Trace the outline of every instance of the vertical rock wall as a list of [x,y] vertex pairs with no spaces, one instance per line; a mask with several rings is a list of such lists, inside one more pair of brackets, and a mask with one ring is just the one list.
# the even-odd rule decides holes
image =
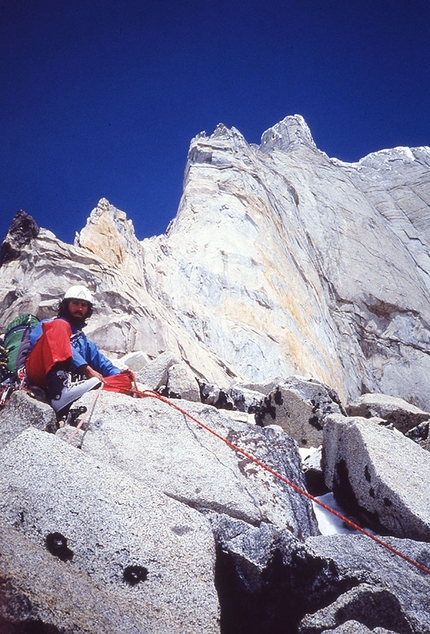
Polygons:
[[185,173],[184,188],[177,215],[165,234],[139,242],[126,215],[102,199],[71,247],[62,243],[44,229],[0,268],[1,325],[18,312],[29,310],[41,316],[52,315],[55,302],[71,283],[86,283],[95,294],[98,308],[87,331],[109,355],[119,357],[130,351],[143,350],[153,359],[165,350],[186,361],[199,378],[225,386],[240,380],[259,382],[295,374],[320,380],[337,390],[344,401],[367,391],[379,391],[404,398],[428,410],[427,378],[430,373],[429,323],[430,148],[397,148],[372,154],[355,164],[342,163],[318,150],[302,117],[287,118],[263,134],[261,146],[250,145],[236,129],[219,125],[210,137],[203,132],[191,141]]

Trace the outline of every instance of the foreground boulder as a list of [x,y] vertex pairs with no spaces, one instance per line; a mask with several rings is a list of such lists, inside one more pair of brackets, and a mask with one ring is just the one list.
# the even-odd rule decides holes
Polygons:
[[[82,442],[82,451],[90,456],[125,472],[134,478],[203,513],[220,513],[253,526],[268,522],[282,530],[286,529],[301,539],[318,531],[312,507],[308,500],[234,449],[181,412],[165,403],[153,398],[131,400],[126,396],[102,392],[90,426]],[[211,430],[256,458],[303,488],[306,486],[296,443],[277,427],[262,428],[233,420],[228,414],[208,405],[180,400],[174,403]],[[88,404],[92,397],[88,394],[80,400]]]
[[44,545],[5,524],[0,523],[0,630],[1,634],[42,633],[56,634],[61,633],[86,634],[90,633],[142,634],[142,618],[126,606],[114,587],[106,585],[102,588],[86,574],[76,571],[67,560],[63,561],[49,552]]
[[[382,585],[363,583],[343,594],[329,606],[318,611],[314,614],[307,616],[303,620],[299,629],[299,634],[318,634],[323,629],[332,631],[344,617],[349,619],[343,623],[343,629],[339,629],[339,632],[366,632],[374,631],[372,626],[389,626],[390,630],[383,628],[385,632],[395,632],[407,634],[412,634],[412,630],[407,617],[396,596]],[[364,620],[373,630],[368,629],[362,622],[356,619]]]
[[[238,575],[230,581],[228,598],[219,593],[223,607],[221,623],[223,633],[257,634],[262,632],[273,634],[327,634],[339,630],[339,634],[367,634],[367,630],[380,634],[430,634],[430,614],[428,607],[430,576],[364,535],[335,535],[330,537],[314,536],[307,539],[304,544],[278,538],[277,544],[273,542],[272,555],[265,569],[264,584],[253,585],[253,575]],[[386,543],[428,568],[430,561],[430,546],[421,542],[388,538]],[[232,574],[232,565],[223,570],[224,575]],[[256,543],[249,539],[248,552]],[[254,556],[254,567],[258,567],[258,556]],[[231,618],[225,623],[224,619],[227,615]]]
[[50,405],[39,401],[29,396],[25,391],[18,390],[13,392],[3,408],[0,411],[0,449],[27,428],[32,426],[42,431],[47,431],[54,432],[57,428],[56,414]]
[[[137,623],[141,631],[172,632],[194,631],[212,633],[218,632],[219,606],[213,578],[214,546],[210,525],[201,514],[155,490],[106,465],[102,466],[88,456],[51,435],[29,428],[8,444],[1,452],[0,493],[0,520],[18,531],[41,548],[45,547],[71,571],[88,577],[96,588],[113,595],[121,613]],[[38,572],[42,577],[51,573],[39,565]],[[38,603],[43,601],[39,594]]]
[[337,499],[351,512],[376,529],[382,528],[399,537],[405,537],[430,542],[430,509],[427,484],[430,478],[430,453],[397,431],[380,426],[371,419],[331,415],[326,418],[324,429],[323,460],[325,480],[327,487],[334,492]]

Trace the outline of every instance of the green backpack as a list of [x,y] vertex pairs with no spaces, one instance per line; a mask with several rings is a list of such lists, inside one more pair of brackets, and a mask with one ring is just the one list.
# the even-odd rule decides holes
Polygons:
[[16,372],[25,365],[25,362],[30,345],[30,334],[33,328],[39,323],[39,319],[30,313],[26,313],[19,316],[9,323],[5,332],[3,346],[7,353],[7,369],[12,373]]

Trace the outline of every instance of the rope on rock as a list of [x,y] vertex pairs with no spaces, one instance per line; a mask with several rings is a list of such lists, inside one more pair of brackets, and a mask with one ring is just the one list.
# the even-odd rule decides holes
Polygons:
[[[167,398],[154,391],[149,389],[139,390],[133,373],[129,369],[126,373],[129,383],[125,382],[117,385],[112,384],[108,389],[137,398],[143,398],[147,397],[154,398],[163,402],[172,407],[223,442],[235,451],[248,459],[272,475],[286,484],[298,493],[304,496],[342,521],[353,529],[358,531],[389,551],[415,567],[422,572],[430,575],[430,569],[416,561],[390,545],[383,540],[360,526],[351,520],[312,495],[252,455],[239,447],[206,425],[191,414]],[[95,407],[98,398],[103,388],[103,384],[96,392],[93,400],[85,415],[80,421],[76,428],[67,441],[69,444],[83,423],[90,419]],[[107,389],[106,385],[103,389]]]
[[430,569],[409,557],[380,538],[361,527],[349,519],[309,493],[255,457],[239,447],[200,421],[191,414],[165,397],[152,390],[148,390],[140,391],[136,388],[133,392],[135,396],[140,398],[149,397],[155,398],[165,403],[193,421],[201,427],[222,441],[235,451],[242,455],[292,488],[296,491],[335,516],[346,524],[374,541],[386,549],[414,566],[422,572],[430,575]]

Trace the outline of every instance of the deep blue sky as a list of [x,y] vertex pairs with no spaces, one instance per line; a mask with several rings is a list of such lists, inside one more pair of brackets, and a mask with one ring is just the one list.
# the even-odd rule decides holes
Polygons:
[[219,122],[236,127],[250,143],[259,143],[263,132],[289,114],[303,114],[320,149],[343,160],[354,161],[373,151],[399,145],[430,145],[430,0],[0,0],[0,240],[4,237],[15,211],[23,209],[63,240],[70,243],[102,196],[124,211],[133,222],[138,239],[164,232],[177,210],[190,139],[204,129],[209,135]]

